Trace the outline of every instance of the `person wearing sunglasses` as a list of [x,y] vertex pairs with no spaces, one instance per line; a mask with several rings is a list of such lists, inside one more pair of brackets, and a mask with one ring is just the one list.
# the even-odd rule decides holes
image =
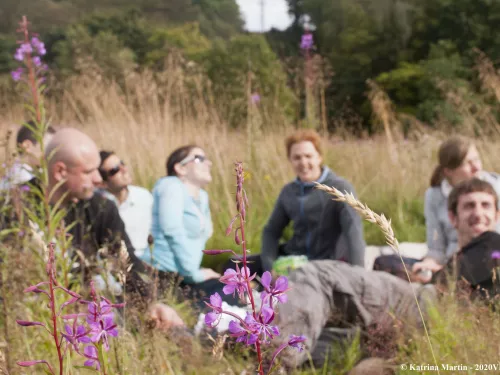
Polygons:
[[216,286],[220,284],[217,280],[221,275],[209,268],[201,268],[201,263],[206,242],[211,236],[213,232],[208,193],[203,189],[212,181],[211,170],[212,164],[201,148],[195,145],[186,145],[177,149],[168,157],[166,165],[167,176],[159,179],[153,189],[153,220],[151,230],[154,242],[153,251],[145,251],[141,259],[159,270],[160,279],[178,275],[182,278],[181,287],[188,286],[192,297],[202,294],[211,294]]
[[101,193],[107,198],[115,202],[119,210],[120,215],[124,223],[127,234],[130,239],[135,250],[136,255],[140,256],[144,250],[148,247],[148,238],[150,234],[152,215],[153,198],[151,192],[142,187],[131,185],[132,177],[124,163],[113,151],[104,151],[100,151],[101,162],[99,167],[99,171],[103,181]]

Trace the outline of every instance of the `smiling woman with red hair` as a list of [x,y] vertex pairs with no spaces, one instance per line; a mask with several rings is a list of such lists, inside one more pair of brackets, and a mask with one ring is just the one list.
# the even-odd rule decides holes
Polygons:
[[[363,237],[363,229],[360,217],[350,206],[345,203],[332,200],[328,194],[315,188],[315,183],[321,183],[354,194],[354,189],[349,182],[333,173],[323,162],[320,136],[313,130],[299,130],[287,138],[285,142],[288,159],[297,177],[283,188],[279,196],[272,213],[263,231],[261,257],[263,270],[271,270],[277,257],[286,256],[306,256],[308,260],[317,259],[337,259],[344,260],[354,265],[364,266],[364,259],[365,243]],[[285,228],[289,223],[293,221],[293,237],[285,244],[280,246],[279,242]]]

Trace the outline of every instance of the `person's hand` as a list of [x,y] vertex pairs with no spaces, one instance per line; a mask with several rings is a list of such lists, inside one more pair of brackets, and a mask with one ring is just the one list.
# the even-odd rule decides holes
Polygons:
[[437,262],[437,261],[432,258],[426,258],[422,261],[414,264],[412,268],[413,275],[412,276],[412,280],[423,283],[427,283],[431,281],[433,273],[440,271],[444,267]]
[[156,303],[149,308],[149,316],[151,320],[155,323],[155,327],[161,330],[167,330],[173,327],[185,327],[186,325],[182,319],[173,308],[161,303]]
[[217,279],[221,277],[221,274],[220,274],[209,268],[202,268],[201,270],[204,276],[205,280],[213,279]]

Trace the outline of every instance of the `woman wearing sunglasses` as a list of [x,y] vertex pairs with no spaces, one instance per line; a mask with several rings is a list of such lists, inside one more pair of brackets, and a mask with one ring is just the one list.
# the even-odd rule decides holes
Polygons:
[[180,286],[189,285],[191,292],[203,291],[208,294],[217,283],[220,275],[211,269],[200,267],[206,242],[211,237],[213,230],[210,211],[208,194],[204,189],[211,181],[211,162],[206,156],[202,149],[194,145],[187,145],[177,149],[169,156],[166,164],[167,176],[159,179],[153,189],[153,216],[151,232],[154,239],[154,245],[152,250],[146,250],[141,258],[160,271],[160,279],[169,279],[174,274],[180,275],[183,279]]

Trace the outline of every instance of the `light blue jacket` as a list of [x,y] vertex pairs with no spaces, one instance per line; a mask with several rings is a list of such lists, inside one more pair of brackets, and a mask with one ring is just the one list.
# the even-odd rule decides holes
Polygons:
[[187,188],[179,178],[174,176],[168,176],[157,181],[153,189],[153,215],[151,231],[154,241],[153,251],[146,249],[140,258],[159,270],[167,272],[175,272],[184,277],[184,281],[188,283],[197,283],[205,280],[200,267],[206,243],[213,231],[207,191],[201,190],[198,202],[190,195]]

